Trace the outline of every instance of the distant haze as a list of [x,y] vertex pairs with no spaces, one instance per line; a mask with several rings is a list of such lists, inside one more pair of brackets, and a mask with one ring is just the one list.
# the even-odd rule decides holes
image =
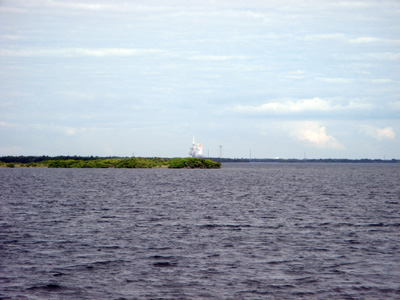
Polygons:
[[0,155],[40,155],[159,156],[164,157],[187,156],[194,135],[203,148],[203,154],[213,156],[238,157],[267,158],[311,158],[400,158],[400,4],[398,0],[376,1],[365,0],[353,1],[223,0],[219,1],[195,0],[132,1],[70,0],[1,0],[0,5]]

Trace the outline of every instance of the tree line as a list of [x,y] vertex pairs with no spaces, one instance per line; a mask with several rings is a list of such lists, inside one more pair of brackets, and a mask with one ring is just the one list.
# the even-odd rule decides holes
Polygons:
[[202,158],[171,158],[173,159],[155,157],[155,158],[132,157],[130,158],[108,158],[72,159],[68,157],[62,157],[66,159],[38,160],[26,160],[22,159],[8,160],[10,159],[4,160],[0,157],[0,167],[6,167],[10,168],[19,167],[31,167],[54,168],[171,168],[212,169],[221,168],[221,163]]

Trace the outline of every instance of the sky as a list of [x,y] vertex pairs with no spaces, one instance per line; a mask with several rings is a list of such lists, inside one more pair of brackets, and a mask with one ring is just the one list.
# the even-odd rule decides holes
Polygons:
[[68,155],[170,157],[187,157],[194,136],[203,147],[203,154],[211,157],[250,158],[312,158],[387,159],[400,158],[400,1],[396,0],[262,0],[132,0],[28,0],[0,0],[0,155]]

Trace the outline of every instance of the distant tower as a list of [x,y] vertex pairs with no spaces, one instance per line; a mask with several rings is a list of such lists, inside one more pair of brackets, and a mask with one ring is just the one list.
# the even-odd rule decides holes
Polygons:
[[189,151],[189,155],[192,157],[202,157],[202,145],[198,143],[195,142],[195,138],[193,135],[193,142],[191,147]]
[[220,148],[219,155],[220,159],[222,156],[222,145],[220,145],[219,148]]

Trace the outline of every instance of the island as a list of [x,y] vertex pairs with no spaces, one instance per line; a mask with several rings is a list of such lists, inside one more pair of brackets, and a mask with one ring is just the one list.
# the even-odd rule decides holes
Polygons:
[[24,157],[14,157],[13,159],[2,157],[0,159],[0,167],[7,168],[19,168],[23,167],[32,168],[109,168],[161,168],[184,169],[221,169],[221,162],[214,161],[209,159],[192,157],[182,158],[160,158],[156,157],[152,158],[135,157],[125,158],[117,158],[113,157],[109,158],[81,157],[59,157],[53,158],[47,157],[31,159]]

